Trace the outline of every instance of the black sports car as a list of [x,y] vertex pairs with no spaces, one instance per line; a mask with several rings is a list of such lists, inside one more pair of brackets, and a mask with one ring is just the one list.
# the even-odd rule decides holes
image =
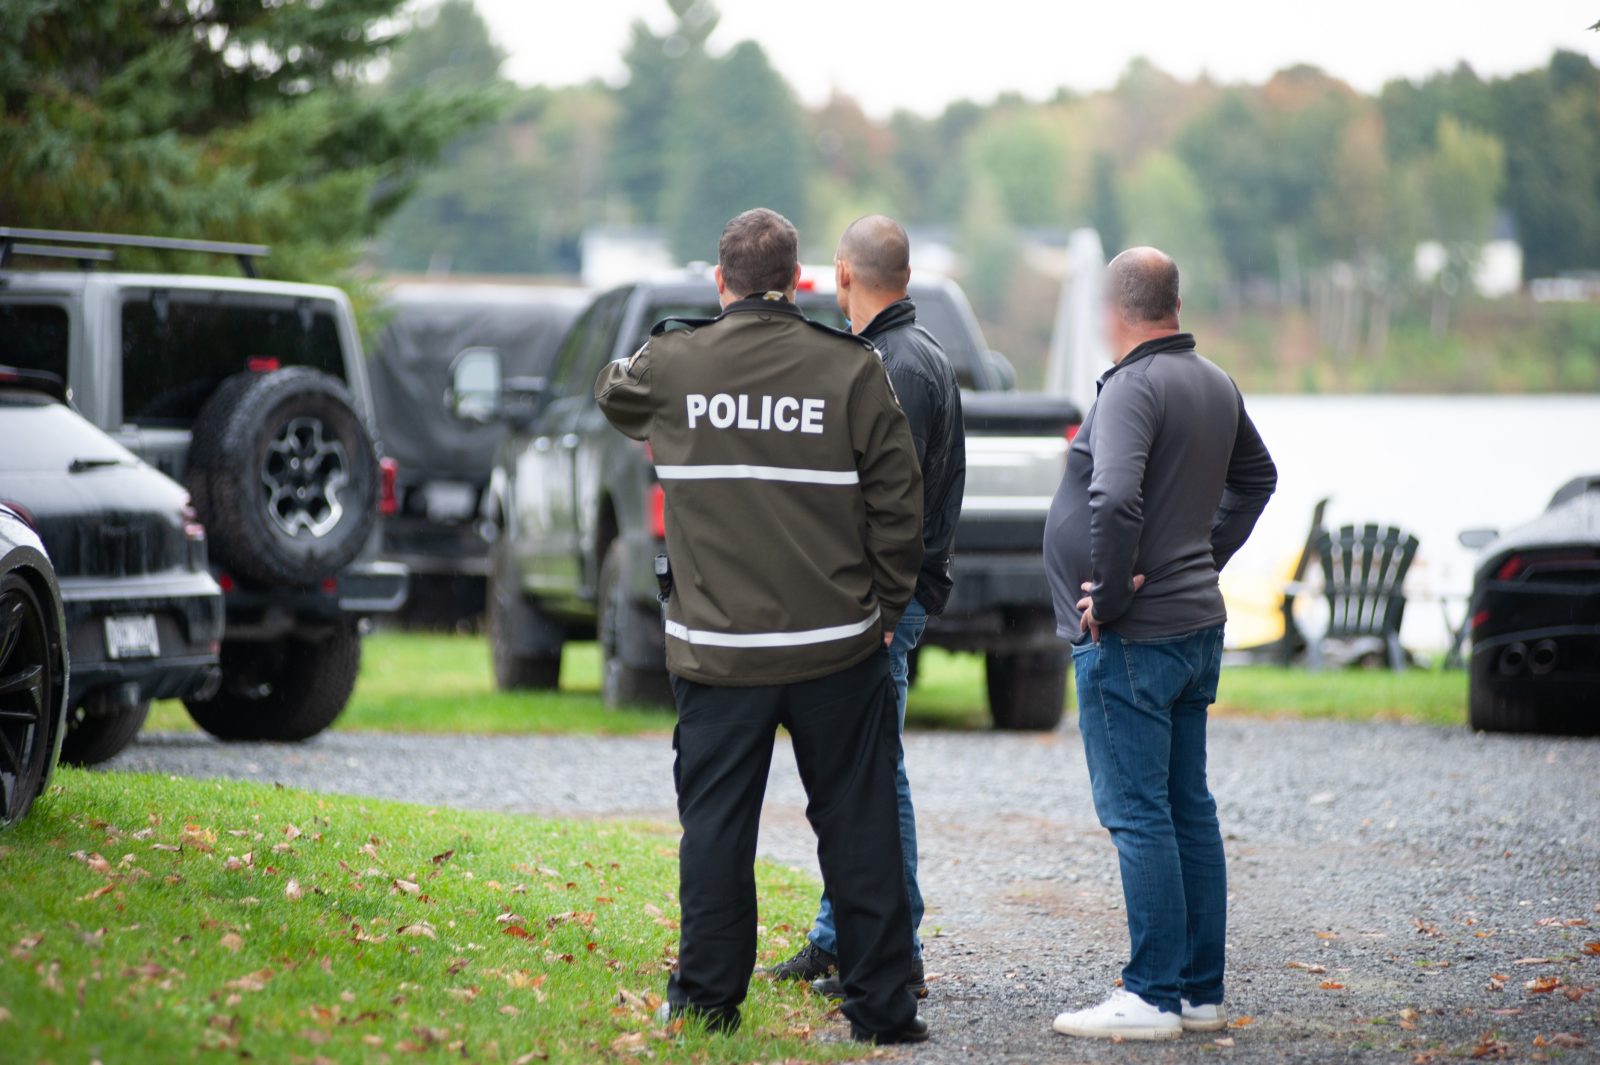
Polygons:
[[0,447],[0,500],[17,510],[37,532],[54,566],[63,602],[72,668],[68,693],[69,717],[61,752],[62,760],[83,765],[103,761],[121,751],[141,728],[152,699],[185,697],[216,686],[224,616],[221,590],[208,572],[205,531],[196,519],[184,489],[128,451],[61,402],[64,397],[54,376],[0,367],[0,438],[11,443]]
[[1463,533],[1462,541],[1472,547],[1488,539],[1476,572],[1470,608],[1471,644],[1469,715],[1473,728],[1494,731],[1600,734],[1600,473],[1573,480],[1560,488],[1541,517],[1503,535]]
[[47,785],[53,771],[67,723],[68,660],[63,607],[54,572],[39,537],[14,510],[0,504],[0,828],[22,818]]

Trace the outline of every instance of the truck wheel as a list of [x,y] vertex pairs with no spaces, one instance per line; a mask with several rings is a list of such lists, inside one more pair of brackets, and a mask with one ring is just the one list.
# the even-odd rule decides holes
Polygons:
[[998,730],[1046,731],[1054,729],[1061,721],[1065,704],[1066,672],[1070,662],[1070,652],[1040,652],[1003,654],[991,653],[985,657],[987,690],[994,727]]
[[146,721],[150,708],[150,700],[142,700],[131,706],[119,706],[111,702],[107,691],[99,691],[89,695],[83,704],[69,712],[66,735],[63,740],[60,761],[71,765],[84,766],[99,764],[114,757],[130,745]]
[[491,572],[487,594],[488,635],[496,687],[501,690],[552,690],[559,686],[562,642],[559,629],[521,592],[504,527],[491,546]]
[[629,664],[630,653],[662,627],[658,612],[647,612],[630,600],[621,580],[622,541],[616,540],[607,548],[599,574],[597,634],[601,656],[603,701],[608,708],[629,705],[670,705],[674,702],[667,671]]
[[211,556],[226,569],[257,582],[273,585],[306,585],[332,575],[354,560],[364,547],[376,521],[381,476],[375,447],[344,384],[332,376],[302,366],[264,374],[244,373],[225,380],[202,409],[194,424],[185,480],[208,533]]
[[301,741],[328,729],[347,705],[359,673],[361,642],[354,624],[345,624],[316,639],[285,638],[267,642],[224,641],[221,650],[222,684],[209,699],[185,698],[184,703],[194,721],[209,734],[224,740]]
[[1589,706],[1564,705],[1554,701],[1519,700],[1492,693],[1474,678],[1469,678],[1469,724],[1472,729],[1486,732],[1533,733],[1580,736],[1600,734],[1600,720],[1596,719]]
[[52,623],[28,579],[17,573],[8,573],[0,583],[0,742],[0,754],[7,756],[0,763],[0,828],[21,819],[28,811],[39,792],[49,768],[60,681],[49,636]]

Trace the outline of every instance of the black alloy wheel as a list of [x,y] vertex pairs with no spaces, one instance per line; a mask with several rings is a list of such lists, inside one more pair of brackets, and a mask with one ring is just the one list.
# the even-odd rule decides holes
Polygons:
[[36,594],[23,576],[8,573],[0,584],[0,825],[13,823],[27,813],[41,786],[50,756],[50,703],[55,686],[48,622]]

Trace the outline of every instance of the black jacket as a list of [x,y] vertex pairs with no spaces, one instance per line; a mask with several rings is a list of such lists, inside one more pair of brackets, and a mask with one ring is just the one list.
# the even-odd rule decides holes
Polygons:
[[[1046,523],[1044,550],[1060,636],[1080,640],[1082,584],[1090,581],[1095,613],[1102,623],[1125,638],[1155,638],[1189,633],[1223,623],[1226,616],[1217,574],[1246,540],[1276,486],[1275,465],[1247,413],[1240,393],[1226,373],[1196,353],[1193,335],[1178,333],[1142,343],[1100,378],[1098,397],[1069,449],[1066,470]],[[1147,578],[1136,595],[1131,584],[1135,573]]]
[[914,595],[930,615],[940,614],[952,591],[951,564],[953,539],[963,500],[966,468],[964,428],[959,387],[954,372],[938,340],[916,321],[915,305],[906,297],[886,307],[860,333],[882,353],[885,368],[909,423],[923,477],[923,560]]

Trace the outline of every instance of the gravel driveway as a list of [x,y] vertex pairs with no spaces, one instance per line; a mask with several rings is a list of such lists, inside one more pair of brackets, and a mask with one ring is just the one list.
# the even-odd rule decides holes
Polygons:
[[[1127,947],[1114,851],[1093,818],[1079,736],[1070,727],[1046,736],[985,733],[911,734],[906,748],[921,833],[928,968],[939,975],[922,1010],[936,1034],[932,1044],[895,1055],[919,1063],[967,1061],[1426,1061],[1473,1055],[1529,1060],[1600,1060],[1600,989],[1600,955],[1584,953],[1584,943],[1600,941],[1600,741],[1499,737],[1412,726],[1221,719],[1211,725],[1211,771],[1228,845],[1231,895],[1228,1009],[1242,1027],[1165,1044],[1117,1045],[1057,1037],[1048,1027],[1056,1011],[1099,999],[1117,976]],[[422,737],[335,732],[300,746],[220,745],[198,734],[147,734],[110,768],[258,779],[307,788],[542,815],[674,819],[668,738]],[[781,861],[815,869],[814,848],[792,759],[779,752],[763,819],[762,852]]]

